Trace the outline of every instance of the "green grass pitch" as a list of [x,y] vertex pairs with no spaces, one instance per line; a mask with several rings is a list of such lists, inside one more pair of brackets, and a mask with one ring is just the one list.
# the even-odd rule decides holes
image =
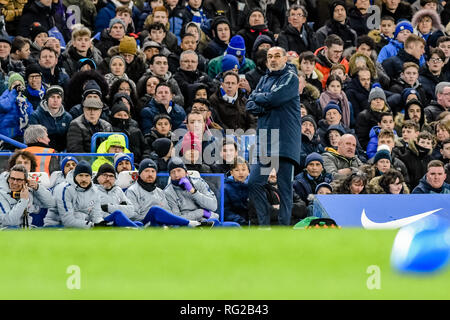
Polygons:
[[[261,229],[231,229],[197,230],[179,228],[166,230],[160,229],[132,230],[122,229],[82,230],[41,230],[0,232],[0,299],[204,299],[208,300],[249,299],[274,299],[278,300],[301,299],[449,299],[450,267],[438,273],[419,276],[399,274],[390,265],[390,254],[396,231],[370,231],[359,229],[321,230],[296,230],[283,228]],[[379,289],[370,286],[377,276]],[[75,282],[80,284],[80,289],[72,288]],[[77,266],[79,271],[74,271],[69,266]],[[379,272],[372,270],[375,265]]]

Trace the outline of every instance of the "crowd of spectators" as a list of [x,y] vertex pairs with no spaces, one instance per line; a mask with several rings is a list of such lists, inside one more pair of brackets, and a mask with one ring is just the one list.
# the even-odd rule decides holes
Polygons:
[[[200,226],[229,226],[261,223],[248,190],[248,182],[251,171],[251,157],[243,156],[244,137],[254,135],[262,120],[248,106],[269,70],[267,52],[274,47],[279,47],[298,80],[300,151],[294,165],[292,217],[288,223],[293,224],[311,214],[315,194],[363,194],[450,193],[450,11],[450,1],[432,0],[327,0],[319,1],[297,0],[100,0],[96,1],[46,0],[10,1],[0,3],[0,134],[27,145],[27,149],[19,150],[3,140],[1,150],[14,152],[7,170],[0,177],[0,226],[37,225],[37,214],[42,208],[49,209],[41,225],[54,226],[91,227],[97,225],[114,225],[134,227],[167,225]],[[225,222],[218,221],[216,197],[202,177],[187,174],[191,172],[225,174]],[[276,170],[272,170],[264,187],[273,225],[279,222],[280,196]],[[37,157],[36,153],[91,153],[111,153],[116,157],[98,157],[92,164],[73,157]],[[137,182],[124,191],[113,182],[121,171],[137,171]],[[45,172],[52,178],[50,190],[28,179],[28,172]],[[156,172],[168,172],[171,181],[164,190],[157,186]],[[94,148],[90,140],[96,132],[110,132],[110,137],[100,139]],[[271,108],[266,108],[264,119],[271,119]],[[281,118],[278,130],[287,130]],[[150,197],[152,202],[141,203],[143,197]]]

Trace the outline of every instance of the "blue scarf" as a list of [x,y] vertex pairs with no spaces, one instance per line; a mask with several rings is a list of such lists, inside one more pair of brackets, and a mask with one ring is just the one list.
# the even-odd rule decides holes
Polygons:
[[200,26],[202,23],[207,21],[207,18],[203,11],[203,9],[201,8],[197,10],[192,8],[188,5],[186,5],[186,9],[192,14],[193,14],[192,22],[196,23],[197,24]]
[[46,93],[46,90],[44,86],[42,84],[40,90],[36,90],[32,89],[28,84],[27,86],[27,90],[30,94],[31,96],[38,97],[39,95],[39,98],[43,99]]

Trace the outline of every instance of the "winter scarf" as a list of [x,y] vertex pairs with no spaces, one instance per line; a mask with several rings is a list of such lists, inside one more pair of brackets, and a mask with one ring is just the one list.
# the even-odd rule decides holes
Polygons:
[[16,99],[16,103],[18,107],[19,113],[19,127],[21,134],[23,134],[24,129],[28,126],[29,116],[27,112],[28,105],[27,103],[27,99],[21,94],[19,94]]
[[195,24],[200,25],[208,20],[207,19],[207,18],[203,11],[203,9],[201,8],[197,10],[192,8],[188,5],[186,5],[186,9],[192,14],[193,14],[192,22],[197,23]]
[[137,182],[145,191],[151,192],[155,190],[156,186],[156,180],[155,183],[145,183],[139,176]]
[[44,86],[42,84],[40,90],[36,90],[32,89],[28,84],[27,86],[27,90],[30,94],[31,96],[38,97],[41,99],[43,99],[46,93],[46,90]]
[[337,103],[340,107],[342,111],[342,121],[348,128],[350,125],[350,109],[348,100],[346,95],[344,91],[343,92],[342,90],[340,94],[333,94],[327,90],[323,92],[322,92],[319,99],[321,105],[323,110],[327,104],[331,101]]

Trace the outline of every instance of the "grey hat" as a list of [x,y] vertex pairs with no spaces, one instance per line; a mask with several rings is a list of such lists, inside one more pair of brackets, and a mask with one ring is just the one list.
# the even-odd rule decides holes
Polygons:
[[153,48],[158,48],[160,51],[162,48],[160,44],[159,44],[155,41],[148,40],[144,42],[142,49],[142,50],[146,51],[145,50],[148,48],[155,47]]
[[369,94],[369,98],[368,99],[369,103],[373,100],[377,98],[381,98],[382,99],[386,102],[386,96],[383,89],[379,87],[373,87]]
[[103,109],[103,104],[101,101],[101,100],[94,98],[86,98],[82,103],[83,107],[89,108],[102,109]]
[[54,86],[51,86],[47,89],[45,98],[48,100],[49,99],[51,95],[55,94],[59,94],[63,100],[64,98],[64,92],[63,88],[57,85],[52,85]]
[[119,23],[123,25],[125,31],[127,28],[124,21],[122,19],[118,18],[113,18],[112,20],[111,18],[109,25],[109,29],[111,29],[113,25]]

